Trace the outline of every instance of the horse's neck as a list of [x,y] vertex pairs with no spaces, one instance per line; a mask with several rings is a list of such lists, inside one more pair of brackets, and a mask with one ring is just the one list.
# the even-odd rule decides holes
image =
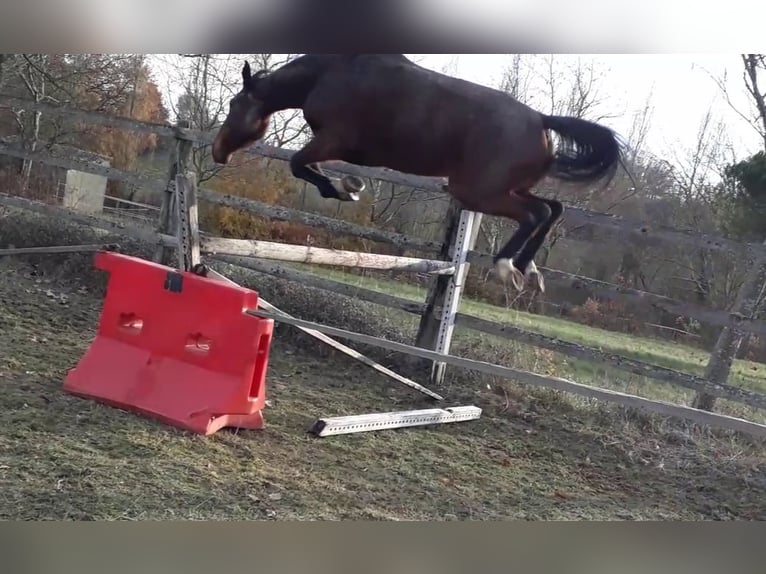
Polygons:
[[321,59],[304,56],[293,61],[265,77],[265,89],[264,98],[266,106],[265,113],[269,114],[286,109],[295,108],[302,108],[309,93],[326,67],[326,63]]

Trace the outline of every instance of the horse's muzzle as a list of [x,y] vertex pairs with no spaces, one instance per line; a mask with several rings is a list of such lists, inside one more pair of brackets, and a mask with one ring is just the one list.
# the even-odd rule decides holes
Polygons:
[[212,145],[211,155],[215,163],[223,165],[227,164],[231,160],[232,153],[228,150],[221,133],[219,133]]
[[213,157],[213,158],[216,164],[223,165],[224,165],[228,164],[231,158],[232,154],[222,155],[224,156],[217,156],[214,152]]

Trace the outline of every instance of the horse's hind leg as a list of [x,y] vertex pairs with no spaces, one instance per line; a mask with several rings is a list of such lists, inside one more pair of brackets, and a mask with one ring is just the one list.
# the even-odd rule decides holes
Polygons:
[[523,253],[527,253],[527,246],[530,242],[534,242],[535,238],[551,218],[553,211],[549,205],[540,199],[528,194],[510,193],[508,203],[514,206],[513,215],[506,215],[519,222],[519,228],[509,240],[496,254],[493,259],[498,274],[503,281],[510,275],[515,288],[519,291],[523,290],[527,270],[537,274],[539,282],[540,278],[532,256],[520,261],[517,254],[521,248]]
[[550,230],[563,213],[563,204],[557,200],[533,196],[529,193],[529,197],[533,197],[543,202],[549,207],[551,214],[533,233],[519,253],[514,256],[514,263],[525,275],[529,273],[528,278],[536,278],[539,290],[542,292],[546,291],[542,275],[537,268],[534,262],[534,258],[545,240]]
[[509,277],[517,290],[521,291],[524,286],[526,269],[515,264],[513,258],[535,232],[552,215],[552,209],[541,199],[529,195],[526,189],[519,193],[506,191],[492,194],[482,194],[476,187],[460,186],[450,184],[449,191],[463,204],[464,208],[489,215],[505,217],[516,221],[520,225],[509,241],[494,255],[493,260],[498,276],[504,281]]
[[324,161],[342,158],[341,150],[333,138],[323,134],[317,136],[292,156],[289,162],[292,174],[296,177],[312,184],[316,187],[323,198],[330,198],[345,201],[358,201],[360,192],[364,191],[365,185],[361,179],[353,176],[346,176],[338,181],[333,181],[322,172],[318,164]]

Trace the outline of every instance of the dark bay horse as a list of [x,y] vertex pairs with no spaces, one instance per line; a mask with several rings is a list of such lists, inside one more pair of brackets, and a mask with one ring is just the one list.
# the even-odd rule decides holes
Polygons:
[[[515,287],[522,291],[526,277],[536,276],[540,290],[545,288],[533,259],[564,208],[559,201],[532,195],[531,190],[546,174],[565,181],[590,182],[613,176],[622,158],[622,146],[612,129],[582,119],[542,114],[518,101],[506,93],[423,68],[399,54],[322,55],[308,53],[269,73],[263,70],[252,73],[247,61],[242,71],[243,88],[230,102],[230,110],[212,145],[212,158],[219,164],[227,164],[232,154],[264,137],[272,114],[283,109],[301,109],[314,137],[289,160],[293,175],[314,185],[322,197],[345,201],[357,201],[365,186],[359,178],[348,176],[335,182],[322,173],[319,163],[338,160],[361,166],[383,167],[420,176],[447,178],[446,190],[466,209],[516,220],[519,229],[493,257],[499,277],[510,277]],[[549,130],[559,134],[559,149],[554,152]]]

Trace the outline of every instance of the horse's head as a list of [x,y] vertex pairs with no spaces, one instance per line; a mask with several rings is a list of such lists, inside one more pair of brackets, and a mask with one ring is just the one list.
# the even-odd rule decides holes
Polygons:
[[245,62],[242,72],[243,87],[230,101],[228,114],[213,143],[212,150],[212,157],[217,164],[227,164],[233,153],[261,139],[267,131],[270,119],[270,114],[263,114],[264,107],[262,77],[268,73],[262,70],[252,74],[249,63]]

